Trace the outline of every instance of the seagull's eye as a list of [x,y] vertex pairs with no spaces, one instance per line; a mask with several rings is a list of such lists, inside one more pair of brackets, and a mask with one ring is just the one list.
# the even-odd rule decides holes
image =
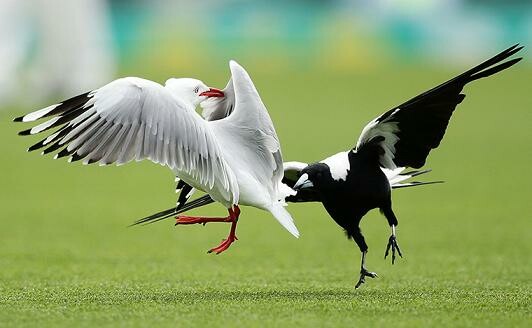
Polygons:
[[198,93],[199,91],[199,86],[198,86],[194,88],[194,93]]

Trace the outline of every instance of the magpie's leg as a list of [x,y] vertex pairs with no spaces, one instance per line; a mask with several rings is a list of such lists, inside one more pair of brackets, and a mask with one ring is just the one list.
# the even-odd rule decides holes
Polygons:
[[396,227],[398,223],[397,219],[391,208],[391,205],[389,205],[380,209],[381,211],[387,219],[389,224],[391,228],[391,235],[389,238],[388,243],[386,247],[384,258],[386,259],[389,254],[390,248],[392,252],[391,260],[393,265],[396,258],[396,252],[402,258],[402,254],[396,238]]
[[368,251],[364,251],[363,253],[362,251],[362,256],[361,267],[360,276],[359,280],[355,286],[355,289],[358,289],[364,282],[365,284],[365,277],[369,277],[373,278],[378,277],[377,274],[378,273],[368,271],[365,267],[365,259],[367,252]]
[[362,253],[361,264],[360,277],[355,287],[356,289],[360,287],[365,281],[365,277],[369,277],[373,278],[377,277],[377,273],[368,271],[365,266],[365,260],[368,249],[368,247],[365,241],[361,231],[359,227],[357,227],[349,232],[350,234],[356,242]]

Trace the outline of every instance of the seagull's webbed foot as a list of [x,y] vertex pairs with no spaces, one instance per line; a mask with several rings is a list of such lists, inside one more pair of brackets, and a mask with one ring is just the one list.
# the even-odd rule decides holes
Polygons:
[[238,239],[235,234],[230,234],[227,239],[223,239],[220,245],[209,250],[208,253],[212,253],[219,254],[228,249],[232,243]]
[[360,277],[356,285],[355,284],[355,289],[358,289],[361,285],[365,283],[365,277],[369,277],[374,278],[378,277],[377,273],[373,272],[369,272],[366,268],[362,267],[360,273]]
[[219,254],[227,250],[234,241],[239,240],[236,236],[236,229],[240,212],[238,205],[235,205],[233,208],[229,209],[229,220],[224,222],[231,222],[231,227],[230,232],[227,239],[223,239],[220,245],[209,250],[208,253],[212,253]]
[[391,256],[392,264],[394,264],[396,257],[396,252],[397,250],[397,254],[401,257],[403,257],[395,236],[395,228],[396,227],[392,226],[392,234],[389,238],[384,257],[386,259],[389,254],[390,248],[392,252],[392,258]]

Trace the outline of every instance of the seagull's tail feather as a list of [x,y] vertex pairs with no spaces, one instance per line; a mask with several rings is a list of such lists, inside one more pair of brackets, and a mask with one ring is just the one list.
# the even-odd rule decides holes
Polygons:
[[288,230],[292,235],[298,238],[300,234],[290,214],[285,208],[281,202],[279,202],[274,204],[271,208],[268,209],[284,228]]
[[183,206],[173,207],[169,209],[162,211],[138,220],[129,226],[142,225],[154,223],[177,215],[189,210],[207,205],[213,203],[214,201],[209,195],[205,195],[201,197],[189,202],[184,204]]

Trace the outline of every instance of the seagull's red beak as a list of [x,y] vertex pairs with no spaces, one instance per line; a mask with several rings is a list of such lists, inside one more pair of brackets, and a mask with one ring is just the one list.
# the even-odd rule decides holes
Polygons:
[[211,88],[207,91],[203,92],[199,94],[199,96],[214,97],[223,97],[225,96],[223,92],[223,91],[220,90],[215,88]]

